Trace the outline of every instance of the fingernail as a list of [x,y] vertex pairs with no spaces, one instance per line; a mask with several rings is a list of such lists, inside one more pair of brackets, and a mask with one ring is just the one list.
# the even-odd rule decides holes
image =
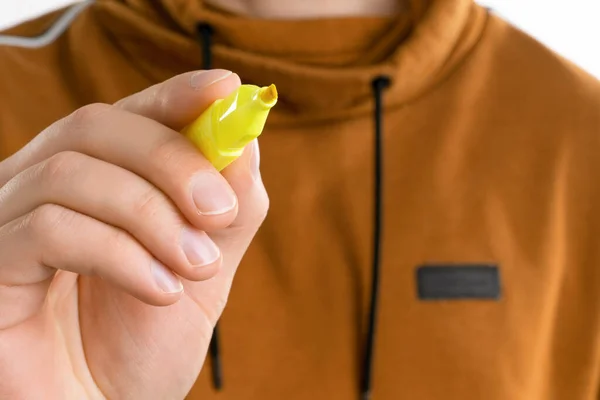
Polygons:
[[230,71],[219,69],[213,69],[215,70],[198,71],[191,75],[190,80],[190,84],[192,88],[197,90],[205,88],[227,77],[233,73]]
[[220,256],[220,250],[205,232],[201,231],[184,228],[181,233],[181,247],[190,264],[196,267],[204,266],[212,263],[218,260]]
[[207,172],[201,172],[194,179],[192,190],[192,195],[194,203],[201,214],[206,215],[218,215],[232,210],[236,205],[237,200],[233,192],[224,181],[223,178],[215,173]]
[[183,286],[180,280],[169,270],[162,264],[156,260],[153,260],[151,268],[153,276],[158,286],[163,292],[168,293],[177,293],[183,291]]
[[258,141],[259,140],[255,139],[252,144],[252,151],[250,159],[250,170],[254,179],[256,180],[260,179],[260,151]]

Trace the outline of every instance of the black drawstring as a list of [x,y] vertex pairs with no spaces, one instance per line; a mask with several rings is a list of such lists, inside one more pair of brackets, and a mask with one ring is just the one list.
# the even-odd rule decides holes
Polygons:
[[[212,380],[214,388],[219,391],[223,388],[223,379],[222,360],[220,351],[219,334],[218,324],[216,324],[214,328],[212,338],[209,347],[209,352],[212,362]],[[202,45],[202,68],[206,70],[210,69],[212,66],[212,41],[213,29],[209,24],[203,23],[198,23],[196,27],[198,37]]]
[[[371,396],[373,377],[374,352],[380,281],[380,272],[381,244],[383,213],[383,134],[382,130],[383,110],[383,92],[390,84],[390,77],[380,76],[373,80],[372,85],[375,104],[374,111],[374,137],[375,141],[374,154],[374,205],[372,271],[372,280],[367,333],[361,390],[361,400],[369,400]],[[209,351],[212,361],[212,380],[215,390],[221,390],[223,386],[223,379],[222,362],[219,341],[218,323],[214,329]],[[200,22],[197,26],[197,33],[203,49],[202,59],[203,69],[210,69],[212,65],[212,42],[213,28],[208,24]]]
[[206,23],[198,23],[196,27],[197,34],[200,41],[202,45],[202,61],[203,69],[210,69],[212,66],[212,36],[214,32],[212,26]]
[[212,363],[212,379],[214,388],[219,391],[223,388],[223,380],[222,361],[220,351],[219,335],[218,324],[216,324],[213,331],[213,335],[209,347],[209,352],[211,357]]
[[374,110],[374,201],[372,272],[371,292],[368,321],[368,328],[366,341],[361,390],[361,400],[369,400],[371,396],[373,383],[373,377],[374,355],[380,282],[381,256],[381,244],[383,213],[383,136],[382,128],[383,112],[383,92],[390,84],[390,79],[385,76],[379,76],[373,80],[372,85],[375,105]]

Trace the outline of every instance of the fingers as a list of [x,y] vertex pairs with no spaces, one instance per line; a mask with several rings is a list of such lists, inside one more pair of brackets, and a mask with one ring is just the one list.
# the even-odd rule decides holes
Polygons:
[[216,323],[223,310],[238,266],[247,249],[267,214],[269,206],[269,199],[261,178],[259,169],[260,155],[258,141],[254,140],[244,151],[243,155],[223,171],[223,175],[237,194],[239,203],[239,211],[233,223],[226,229],[210,233],[211,238],[221,249],[223,256],[222,266],[218,274],[210,280],[199,282],[186,282],[186,294],[195,302],[200,305],[211,322]]
[[241,83],[238,76],[226,70],[216,70],[198,71],[181,74],[165,82],[153,86],[117,102],[116,106],[126,111],[140,115],[154,120],[178,132],[195,119],[209,106],[217,99],[224,97],[239,87]]
[[[161,306],[171,304],[178,300],[183,290],[180,279],[157,260],[129,234],[124,231],[100,222],[92,218],[57,205],[46,204],[0,228],[0,252],[3,256],[0,268],[0,287],[20,287],[37,282],[43,282],[42,278],[51,277],[55,268],[83,275],[99,276],[148,304]],[[9,311],[11,304],[4,303],[1,314],[15,315]],[[19,308],[23,303],[16,302],[12,306]]]
[[97,105],[84,108],[49,129],[35,139],[45,143],[34,145],[34,153],[39,146],[44,148],[29,158],[40,162],[62,152],[69,151],[79,152],[121,167],[142,177],[164,192],[191,223],[196,227],[203,230],[222,229],[233,221],[237,212],[237,199],[234,192],[226,181],[185,137],[152,120],[106,105]]
[[[245,148],[243,155],[223,171],[223,175],[237,194],[240,207],[236,218],[228,229],[216,232],[210,235],[220,248],[222,252],[229,254],[228,264],[237,266],[255,234],[267,215],[269,204],[269,199],[261,178],[259,169],[260,155],[258,140],[255,140]],[[232,276],[235,271],[231,269],[223,274]],[[237,240],[230,240],[234,235]]]
[[222,172],[224,177],[237,195],[240,208],[236,218],[230,227],[243,227],[247,226],[250,231],[256,231],[263,221],[266,216],[269,206],[269,199],[261,178],[260,167],[260,148],[258,139],[254,139],[244,150],[243,155]]
[[[24,215],[45,204],[56,204],[89,216],[110,225],[127,231],[159,260],[181,276],[191,280],[201,280],[210,278],[217,272],[221,259],[220,250],[207,234],[189,225],[166,195],[147,181],[124,169],[79,153],[71,152],[62,152],[18,175],[0,190],[2,201],[0,212],[0,226]],[[96,246],[105,246],[99,242]]]
[[82,108],[51,126],[39,135],[23,149],[5,161],[0,176],[0,186],[20,172],[60,152],[69,151],[79,152],[125,168],[148,180],[168,195],[191,223],[199,229],[210,230],[222,229],[232,223],[237,211],[237,200],[234,193],[224,179],[188,140],[167,125],[178,128],[187,124],[200,114],[203,109],[217,99],[225,97],[241,83],[235,73],[215,80],[214,74],[223,73],[217,71],[184,74],[123,100],[116,105],[94,104]]
[[[0,229],[13,229],[0,239],[12,244],[18,232],[32,231],[29,226],[42,226],[48,237],[47,242],[37,238],[41,250],[31,253],[42,260],[34,264],[13,264],[39,266],[26,269],[20,279],[39,281],[54,271],[43,266],[56,267],[77,273],[99,275],[150,304],[168,304],[175,294],[161,293],[157,278],[173,275],[166,268],[157,268],[166,264],[187,280],[203,278],[190,260],[183,243],[191,237],[196,240],[203,230],[220,249],[224,272],[207,282],[186,282],[186,291],[217,319],[225,301],[237,266],[267,212],[268,200],[258,169],[258,147],[256,141],[245,150],[243,155],[220,174],[179,131],[216,99],[225,97],[240,84],[238,76],[231,74],[220,78],[206,73],[185,74],[123,100],[114,105],[97,104],[84,107],[45,130],[24,148],[4,162],[0,171],[1,201],[0,221],[12,221]],[[12,264],[1,272],[7,280],[16,281]],[[45,249],[62,249],[62,253],[51,253],[54,258],[47,256]],[[70,246],[79,247],[73,253]],[[27,238],[21,233],[20,240]]]

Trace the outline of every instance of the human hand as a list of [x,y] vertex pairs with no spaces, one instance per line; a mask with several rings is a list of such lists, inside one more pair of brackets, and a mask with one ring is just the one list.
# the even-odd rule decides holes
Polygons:
[[238,76],[220,70],[182,74],[111,105],[99,104],[86,106],[50,126],[16,154],[0,163],[0,399],[182,399],[191,388],[203,364],[214,326],[224,307],[237,266],[268,210],[268,198],[258,172],[259,153],[256,141],[247,147],[240,158],[219,174],[187,139],[177,133],[215,100],[224,97],[241,85]]

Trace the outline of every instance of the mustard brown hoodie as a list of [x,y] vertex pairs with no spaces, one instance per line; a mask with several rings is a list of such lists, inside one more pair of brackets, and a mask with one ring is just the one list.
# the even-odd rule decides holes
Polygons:
[[[274,21],[243,18],[204,6],[199,0],[97,0],[24,23],[0,35],[0,124],[0,160],[15,152],[49,124],[89,102],[112,102],[179,73],[209,66],[234,70],[248,84],[276,83],[282,97],[261,139],[262,175],[271,198],[271,211],[240,267],[212,352],[221,365],[207,363],[188,399],[303,400],[355,399],[372,391],[372,399],[525,400],[597,400],[600,380],[600,82],[470,0],[413,1],[411,11],[397,17]],[[50,29],[49,43],[21,39],[40,35]],[[55,29],[69,11],[73,16],[62,33]]]

